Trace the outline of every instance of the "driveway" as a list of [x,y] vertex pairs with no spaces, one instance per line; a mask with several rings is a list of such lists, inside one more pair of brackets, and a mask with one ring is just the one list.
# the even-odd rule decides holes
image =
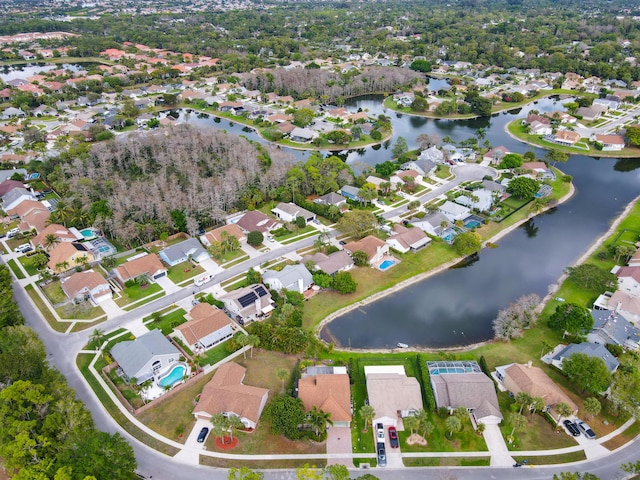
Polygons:
[[160,285],[167,295],[178,291],[182,290],[182,287],[179,287],[170,280],[167,275],[162,277],[156,279],[156,284]]
[[[351,455],[353,451],[352,444],[351,430],[347,427],[329,427],[327,434],[326,453],[330,455],[339,455],[344,454]],[[353,468],[354,466],[351,458],[330,458],[327,459],[327,465],[340,464],[344,465],[348,468]]]
[[505,466],[513,466],[515,463],[509,452],[499,427],[498,425],[486,425],[483,434],[486,443],[490,454],[490,466],[494,467]]
[[106,314],[108,319],[116,317],[122,314],[123,310],[117,305],[113,299],[109,298],[104,300],[99,303],[99,306],[104,310]]

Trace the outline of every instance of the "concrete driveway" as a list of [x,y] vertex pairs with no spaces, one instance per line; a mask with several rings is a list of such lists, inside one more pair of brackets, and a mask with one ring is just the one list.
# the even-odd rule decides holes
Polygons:
[[498,425],[486,425],[483,434],[490,456],[490,466],[513,466],[515,462],[511,456]]
[[[347,427],[334,427],[329,427],[327,434],[326,453],[330,455],[339,455],[344,454],[351,455],[353,451],[352,444],[351,430]],[[351,458],[328,457],[327,461],[327,465],[340,464],[344,465],[348,468],[353,468],[354,466]]]

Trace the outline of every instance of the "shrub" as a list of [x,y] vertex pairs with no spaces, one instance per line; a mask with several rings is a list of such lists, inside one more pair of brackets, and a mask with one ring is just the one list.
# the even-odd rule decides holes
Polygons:
[[257,231],[253,231],[248,234],[247,239],[247,243],[250,245],[255,247],[261,244],[264,240],[264,236],[261,232]]

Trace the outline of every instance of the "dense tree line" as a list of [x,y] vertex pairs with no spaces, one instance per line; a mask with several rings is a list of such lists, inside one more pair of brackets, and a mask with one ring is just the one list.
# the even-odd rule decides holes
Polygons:
[[0,456],[3,466],[9,475],[16,479],[30,479],[107,480],[131,478],[136,465],[132,447],[119,434],[111,435],[95,429],[91,416],[82,403],[75,399],[75,392],[69,387],[61,374],[48,366],[44,346],[34,332],[23,324],[21,315],[12,299],[12,280],[8,268],[2,264],[0,268],[0,291],[4,292],[0,307],[4,316],[0,331],[0,426]]
[[55,160],[43,168],[49,179],[64,199],[53,214],[54,221],[80,226],[94,224],[126,245],[149,241],[165,233],[184,231],[193,234],[201,227],[221,220],[229,210],[251,206],[278,195],[278,188],[284,184],[286,173],[293,163],[291,155],[270,146],[262,146],[232,134],[212,128],[199,128],[181,124],[171,129],[143,135],[134,134],[118,140],[95,144],[84,158],[70,158],[65,161]]

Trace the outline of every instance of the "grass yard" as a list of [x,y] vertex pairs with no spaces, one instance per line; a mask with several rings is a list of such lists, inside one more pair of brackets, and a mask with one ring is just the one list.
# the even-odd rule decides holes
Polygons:
[[230,354],[227,350],[226,345],[226,341],[208,350],[202,354],[197,356],[200,358],[202,366],[213,365],[217,363],[225,358]]
[[23,255],[23,256],[18,257],[19,262],[21,263],[24,269],[30,277],[31,276],[37,275],[40,273],[34,264],[34,259],[35,255],[27,256]]
[[586,460],[586,456],[584,451],[579,451],[557,455],[531,456],[532,457],[513,456],[514,461],[521,463],[526,460],[528,465],[544,465],[566,463],[571,463],[579,461]]
[[429,457],[425,458],[403,458],[403,462],[406,467],[421,467],[430,466],[434,467],[441,466],[468,466],[466,467],[474,466],[478,467],[490,465],[490,457],[473,457],[465,458],[461,457],[455,458],[456,457],[436,458]]
[[463,428],[461,431],[449,436],[445,426],[446,417],[442,418],[435,414],[430,413],[430,421],[435,427],[432,433],[426,437],[427,445],[423,447],[418,445],[411,446],[407,445],[406,440],[410,436],[411,431],[402,431],[398,432],[401,445],[402,452],[437,452],[441,451],[445,452],[460,451],[487,451],[488,449],[482,435],[474,431],[469,418],[465,418],[463,422]]
[[28,294],[34,303],[54,331],[61,332],[66,332],[68,325],[66,322],[58,322],[48,307],[42,299],[34,289],[33,285],[26,285],[25,290]]
[[122,310],[129,311],[133,310],[138,307],[156,300],[164,296],[166,292],[162,291],[160,292],[150,296],[148,296],[134,304],[128,305],[122,308],[124,309]]
[[365,267],[352,269],[350,272],[358,285],[357,291],[352,294],[342,295],[334,291],[324,291],[310,299],[305,306],[303,324],[304,328],[312,328],[327,316],[338,309],[357,302],[374,294],[387,289],[422,272],[428,271],[457,257],[452,247],[443,242],[432,242],[429,246],[416,253],[397,255],[402,261],[384,273],[376,269]]
[[218,256],[214,257],[215,262],[219,264],[219,265],[227,263],[246,255],[246,254],[241,248],[234,251],[229,251],[225,252]]
[[236,258],[236,259],[220,265],[223,268],[229,268],[233,266],[237,265],[249,259],[249,255],[245,254],[242,250],[242,255]]
[[105,315],[104,310],[98,306],[94,306],[90,301],[85,301],[79,304],[72,302],[69,303],[56,309],[56,313],[63,319],[90,320],[98,318]]
[[136,284],[130,287],[127,287],[122,290],[120,298],[116,299],[115,301],[118,306],[122,307],[162,291],[161,286],[156,283],[149,283],[146,287],[142,288],[140,285]]
[[68,298],[62,289],[59,281],[54,281],[42,287],[43,292],[52,304],[55,305],[66,300]]
[[183,308],[178,308],[169,313],[162,314],[159,321],[152,321],[145,324],[149,329],[160,329],[165,336],[170,334],[174,328],[188,321],[183,317],[187,313]]
[[436,169],[436,170],[435,174],[437,178],[445,180],[450,178],[452,176],[451,172],[451,168],[448,166],[442,165],[438,165]]
[[173,266],[169,270],[167,275],[172,282],[176,284],[179,284],[200,274],[205,272],[204,268],[199,265],[193,264],[188,261],[186,261]]
[[307,232],[280,242],[284,245],[290,244],[306,238],[312,237],[319,234],[317,230],[312,227],[311,228],[313,229]]
[[640,422],[637,421],[619,435],[616,436],[601,445],[610,450],[614,450],[622,446],[631,441],[640,434]]
[[9,259],[11,260],[8,260],[7,264],[17,279],[23,279],[27,277],[25,275],[19,267],[14,259]]
[[314,227],[310,225],[306,225],[302,228],[299,228],[293,224],[290,223],[286,225],[290,232],[280,235],[274,235],[275,241],[282,242],[295,237],[311,232],[318,232]]

